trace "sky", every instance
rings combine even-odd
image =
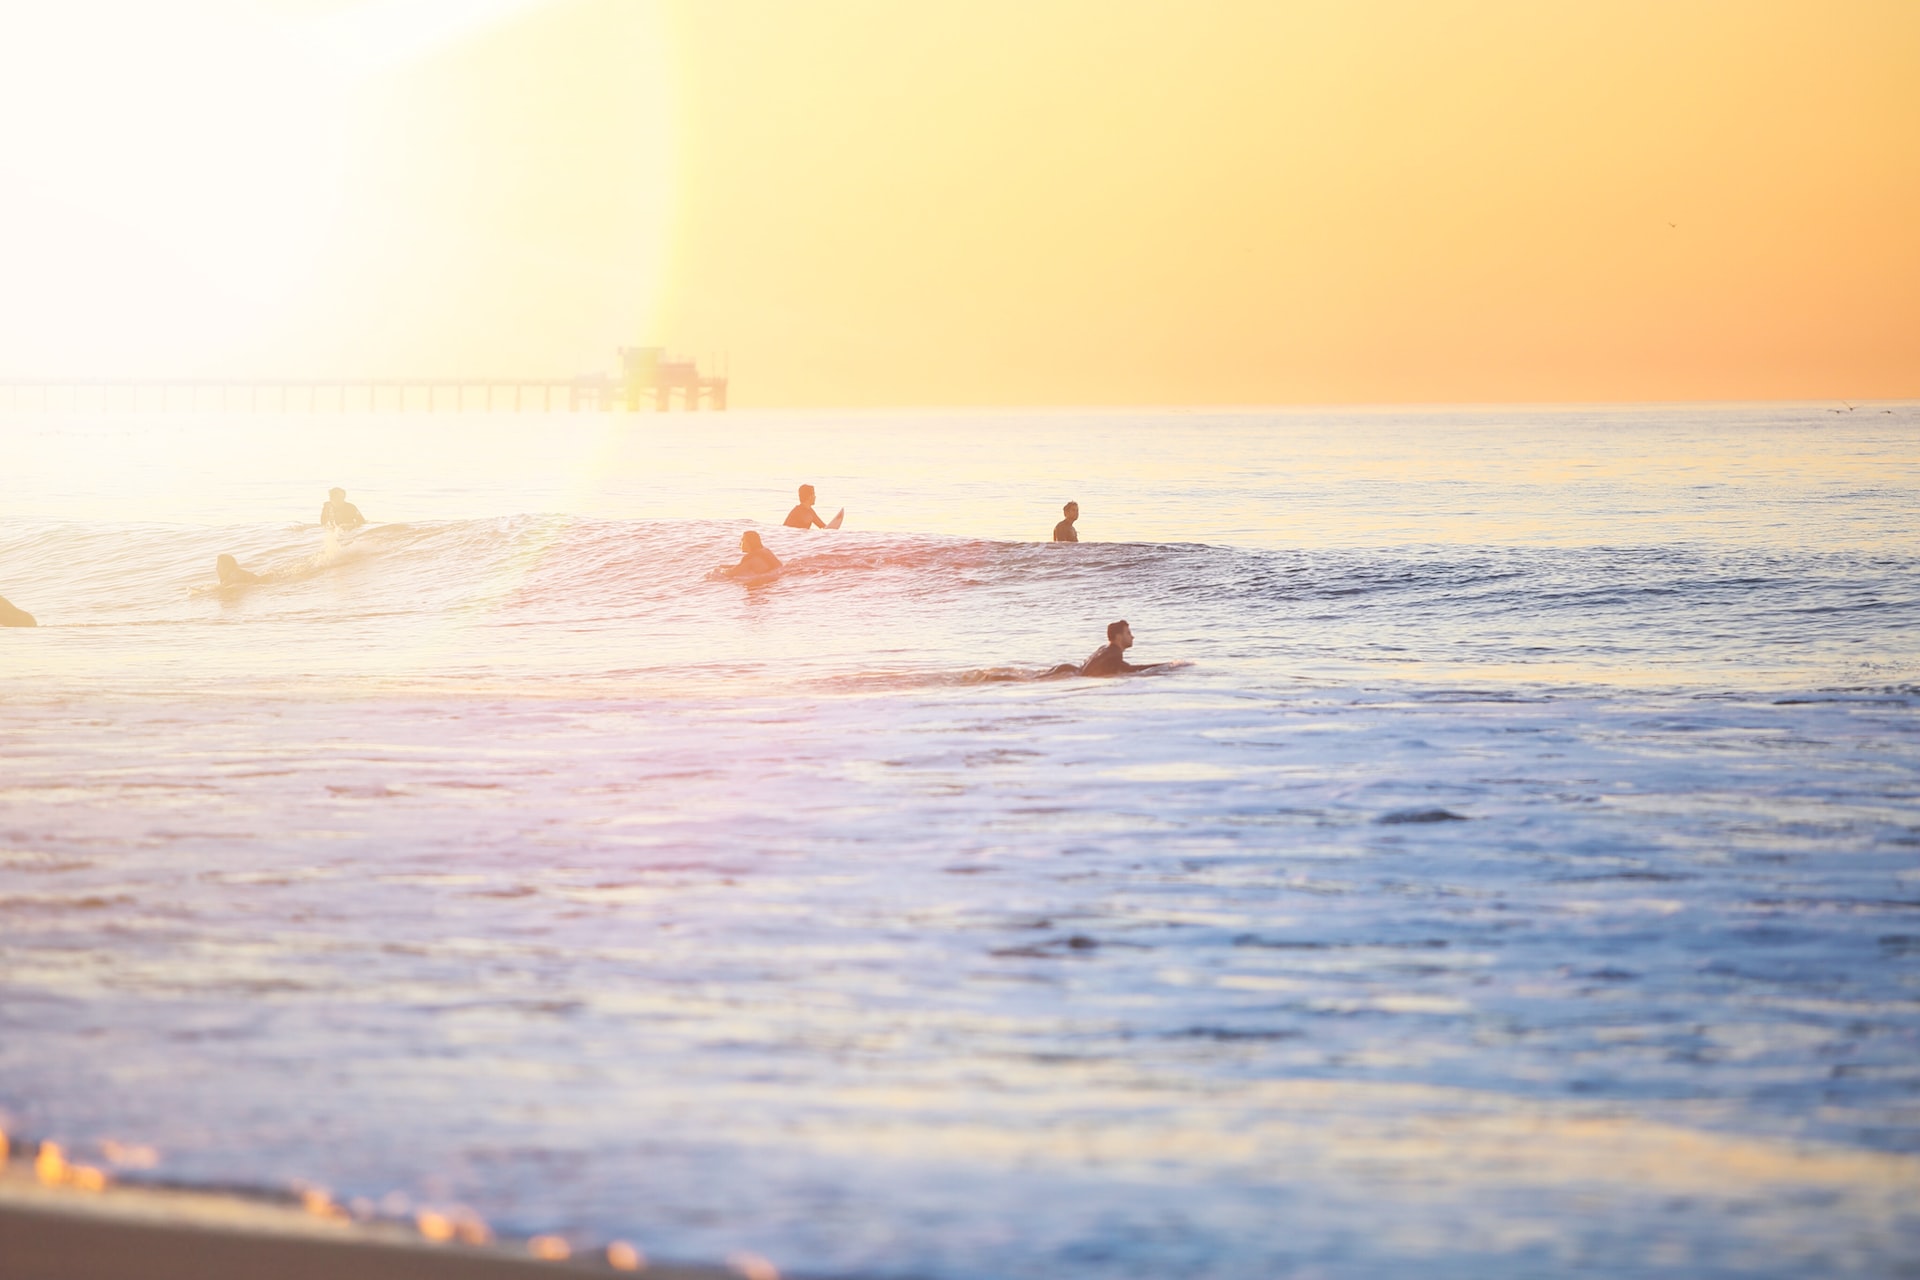
[[[1907,0],[1608,0],[969,0],[62,0],[0,0],[0,376],[563,376],[613,368],[616,346],[654,343],[731,373],[733,404],[754,407],[1400,403],[1920,397],[1920,5]]]

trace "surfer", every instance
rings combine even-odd
[[[32,615],[12,604],[3,597],[0,597],[0,627],[34,627],[38,624]]]
[[[814,508],[815,500],[815,486],[804,484],[798,488],[799,503],[788,513],[783,523],[787,527],[801,529],[816,527],[828,529],[839,529],[844,516],[844,508],[837,512],[831,521],[822,521]]]
[[[1063,514],[1065,518],[1056,524],[1053,530],[1052,541],[1059,543],[1077,543],[1078,539],[1075,524],[1080,513],[1077,501],[1068,501],[1063,508]]]
[[[724,576],[741,578],[761,576],[778,572],[782,567],[782,563],[771,550],[765,547],[759,534],[753,530],[747,530],[741,535],[740,544],[743,553],[739,562],[720,571]]]
[[[329,491],[329,500],[322,506],[319,523],[324,527],[348,530],[358,528],[367,522],[356,506],[346,501],[345,490],[336,486]]]
[[[1104,677],[1142,673],[1184,664],[1176,662],[1166,662],[1135,665],[1124,660],[1124,652],[1135,643],[1128,622],[1121,620],[1109,624],[1107,631],[1107,643],[1099,648],[1082,664],[1061,664],[1046,672],[1042,679],[1075,675],[1091,677]]]
[[[259,575],[241,568],[233,555],[223,553],[218,556],[216,562],[216,573],[221,586],[226,587],[258,583],[262,581]]]

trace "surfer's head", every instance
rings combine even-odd
[[[1077,501],[1068,501],[1063,508],[1063,514],[1069,520],[1076,520],[1079,514],[1079,507]]]
[[[807,484],[799,486],[798,493],[799,501],[804,505],[813,505],[816,499],[814,486]]]
[[[1107,633],[1108,642],[1123,651],[1133,645],[1133,638],[1129,624],[1126,620],[1120,620],[1108,624]]]
[[[760,535],[755,530],[747,530],[741,535],[740,545],[743,552],[751,552],[761,548],[762,542]]]
[[[336,487],[329,490],[329,498],[334,501],[344,501],[347,492],[342,488]]]

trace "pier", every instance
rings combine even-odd
[[[727,409],[728,375],[703,375],[694,360],[668,359],[662,347],[622,347],[618,374],[587,374],[566,378],[543,377],[277,378],[262,379],[85,377],[57,379],[0,380],[0,410],[27,411],[335,411],[512,411],[669,411],[677,398],[683,410]]]

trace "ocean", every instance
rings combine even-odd
[[[768,1258],[789,1276],[1013,1280],[1066,1277],[1902,1276],[1920,1257],[1920,405],[1446,409],[619,414],[81,413],[1,416],[0,593],[41,625],[0,632],[0,1124],[141,1181],[269,1189],[319,1187],[365,1216],[470,1212],[503,1234],[556,1233],[583,1251],[628,1239],[659,1259]],[[1163,673],[1110,681],[1030,678],[1089,654],[1122,617]],[[752,527],[787,564],[770,583],[715,580]],[[801,482],[847,521],[833,534],[777,527]],[[335,484],[373,523],[340,537],[314,523]],[[1079,546],[1045,542],[1066,500],[1081,503]],[[217,589],[223,552],[267,581]]]

